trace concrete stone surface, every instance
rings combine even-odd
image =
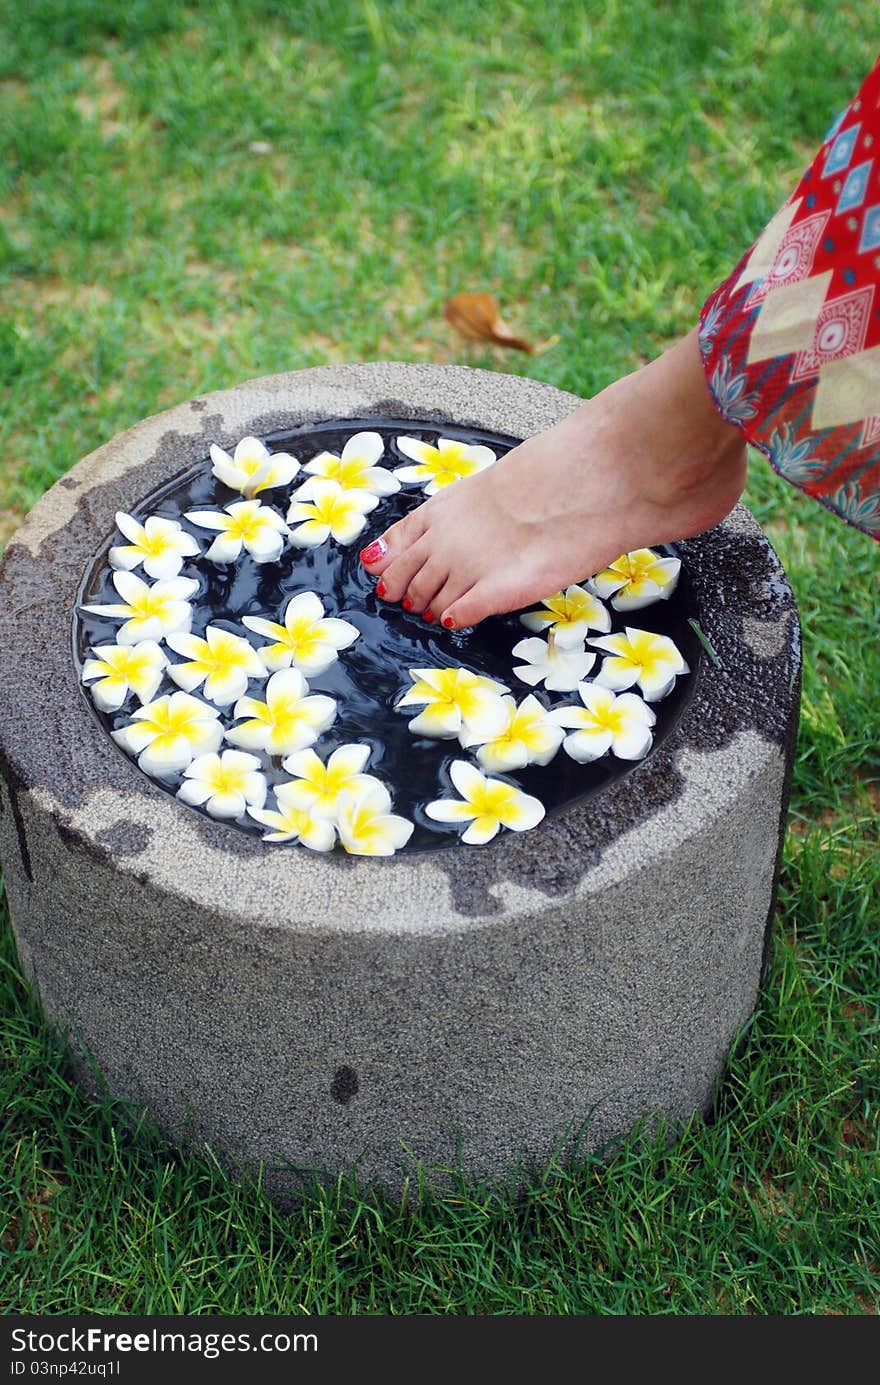
[[[19,954],[49,1017],[71,1036],[89,1084],[94,1063],[113,1093],[147,1106],[178,1139],[204,1141],[236,1167],[265,1163],[272,1192],[290,1193],[303,1170],[357,1169],[363,1180],[396,1187],[418,1159],[442,1182],[446,1166],[491,1179],[515,1179],[519,1163],[604,1147],[645,1113],[659,1112],[673,1122],[708,1108],[732,1041],[754,1006],[772,901],[799,695],[799,629],[793,597],[771,546],[743,507],[712,532],[681,545],[704,632],[718,660],[702,659],[680,723],[651,755],[605,791],[521,836],[508,834],[486,848],[446,850],[375,860],[276,849],[194,813],[148,782],[103,733],[81,694],[70,646],[78,586],[115,517],[206,454],[211,440],[228,447],[246,433],[266,435],[310,421],[385,416],[470,425],[524,437],[557,422],[580,401],[531,380],[467,369],[391,363],[324,368],[265,378],[197,399],[141,423],[80,462],[43,497],[12,541],[0,569],[0,847]]]

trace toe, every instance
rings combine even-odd
[[[378,537],[366,545],[360,552],[360,560],[370,573],[377,576],[385,573],[392,563],[399,559],[419,540],[426,530],[427,522],[421,512],[424,507],[420,506],[391,526]]]
[[[454,604],[464,597],[472,585],[472,580],[463,579],[450,574],[446,581],[442,586],[431,603],[431,608],[437,619],[446,624],[446,628],[454,628],[448,623],[447,614]]]
[[[434,599],[445,585],[448,577],[448,566],[440,559],[432,556],[417,573],[407,586],[406,599],[409,604],[407,608],[419,614],[432,615],[435,619],[440,615]]]
[[[376,588],[377,594],[384,600],[390,602],[400,601],[420,571],[428,562],[430,554],[426,536],[422,536],[408,547],[400,555],[389,560],[387,565],[381,571],[381,576]]]
[[[491,577],[479,581],[456,600],[445,607],[441,605],[438,614],[442,624],[447,628],[452,629],[474,626],[490,615],[504,613],[517,608],[519,604],[513,588],[508,589],[503,582],[495,581]]]

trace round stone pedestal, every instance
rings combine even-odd
[[[793,598],[769,542],[741,506],[718,529],[678,547],[708,652],[698,659],[679,722],[646,759],[591,798],[522,835],[506,834],[487,847],[421,851],[382,861],[277,848],[193,812],[144,778],[103,732],[79,686],[70,635],[79,586],[115,519],[219,444],[229,448],[244,434],[271,435],[309,422],[383,417],[460,424],[523,438],[560,420],[578,399],[533,381],[461,368],[390,364],[313,370],[263,379],[196,400],[145,421],[80,462],[41,500],[10,544],[0,572],[2,859],[19,952],[46,1011],[82,1052],[84,1081],[95,1062],[113,1093],[144,1103],[178,1138],[202,1140],[234,1164],[268,1166],[267,1186],[280,1194],[296,1186],[296,1169],[344,1170],[396,1186],[413,1158],[476,1176],[512,1177],[519,1161],[601,1146],[650,1111],[674,1120],[707,1107],[735,1032],[754,1007],[773,892],[798,700],[799,631]]]

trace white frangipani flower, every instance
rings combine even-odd
[[[263,835],[263,841],[278,842],[296,841],[312,850],[326,852],[332,851],[336,838],[336,829],[329,819],[316,816],[312,810],[292,800],[293,784],[285,783],[275,787],[276,809],[249,807],[249,815],[270,830]]]
[[[390,856],[405,845],[413,832],[414,823],[392,813],[392,801],[387,789],[380,781],[368,776],[370,785],[341,793],[338,800],[336,821],[342,847],[350,854],[372,856]]]
[[[248,807],[262,808],[267,794],[267,782],[258,757],[235,750],[225,750],[220,753],[210,753],[196,757],[184,771],[184,780],[177,792],[177,797],[190,806],[204,806],[209,815],[216,818],[235,819],[242,817]]]
[[[195,538],[183,530],[179,522],[156,515],[149,516],[143,524],[121,510],[116,515],[116,525],[128,540],[128,544],[111,547],[108,557],[111,567],[118,570],[131,570],[142,564],[145,573],[154,579],[167,580],[178,576],[185,558],[197,556],[200,552],[200,546]]]
[[[591,639],[590,643],[612,657],[606,657],[595,680],[597,684],[618,691],[637,685],[641,688],[645,701],[652,702],[660,700],[672,690],[677,676],[689,672],[689,668],[671,638],[646,631],[626,627],[624,632]]]
[[[125,621],[117,633],[117,643],[125,645],[136,644],[143,640],[159,641],[166,635],[180,631],[189,632],[193,613],[188,600],[199,590],[198,580],[180,577],[148,584],[132,572],[118,571],[113,576],[113,585],[125,604],[107,604],[87,605],[82,608],[92,613]]]
[[[558,650],[583,649],[584,641],[590,629],[606,632],[611,630],[611,617],[607,609],[597,597],[583,587],[573,584],[564,591],[544,599],[541,609],[524,613],[520,617],[520,621],[526,628],[539,633],[551,628]]]
[[[629,760],[642,759],[652,746],[652,728],[656,721],[656,714],[643,699],[632,693],[615,694],[611,689],[594,683],[580,683],[578,689],[583,706],[565,706],[554,709],[548,716],[561,727],[576,729],[565,738],[564,747],[570,757],[580,763],[593,761],[610,751],[619,758]]]
[[[218,626],[207,625],[204,638],[187,633],[169,635],[166,640],[170,648],[185,658],[186,662],[171,664],[168,669],[169,677],[187,692],[192,692],[204,682],[203,694],[208,700],[219,706],[225,706],[244,695],[249,678],[266,678],[266,670],[258,653],[246,640]]]
[[[446,438],[439,437],[435,446],[409,436],[401,436],[396,439],[397,446],[404,455],[411,458],[417,464],[398,468],[393,475],[401,482],[421,484],[426,495],[431,496],[440,489],[461,479],[484,470],[496,461],[496,455],[489,447],[478,444],[469,444]]]
[[[534,688],[541,683],[550,691],[573,691],[595,663],[596,655],[586,652],[583,647],[572,649],[559,647],[551,629],[547,641],[535,636],[519,641],[512,651],[514,656],[524,660],[523,664],[515,665],[513,671],[522,680]]]
[[[331,725],[336,716],[336,701],[327,695],[309,695],[308,684],[297,669],[282,669],[271,676],[266,685],[264,702],[245,696],[236,703],[233,713],[234,719],[243,719],[242,724],[225,731],[226,739],[233,744],[252,750],[262,750],[273,756],[287,755],[312,745],[321,733]]]
[[[338,544],[349,545],[365,528],[367,521],[366,517],[379,503],[379,497],[365,490],[347,489],[337,481],[313,476],[293,494],[287,517],[289,522],[295,525],[291,535],[293,543],[302,547],[316,547],[332,537]]]
[[[244,626],[273,642],[261,647],[258,652],[267,670],[272,672],[293,665],[307,676],[317,676],[328,668],[338,657],[338,651],[351,645],[360,636],[357,627],[344,620],[325,616],[323,603],[314,592],[303,592],[293,597],[286,607],[283,625],[258,616],[242,616]]]
[[[285,538],[290,536],[288,528],[279,514],[269,506],[263,504],[258,500],[253,499],[230,503],[222,512],[208,511],[187,512],[187,519],[200,527],[221,531],[205,553],[206,560],[219,563],[230,563],[238,559],[244,547],[256,563],[274,562],[281,555]]]
[[[245,498],[251,499],[262,491],[289,484],[300,471],[300,462],[289,453],[271,453],[257,437],[249,436],[238,441],[232,456],[215,444],[211,444],[210,451],[213,475],[231,489],[242,493]]]
[[[486,777],[467,761],[457,760],[451,764],[450,773],[454,785],[462,799],[443,799],[430,802],[425,809],[426,814],[436,821],[448,823],[470,823],[460,839],[467,844],[483,845],[493,839],[502,826],[514,831],[522,831],[535,827],[545,816],[545,808],[538,799],[501,780]]]
[[[91,685],[90,690],[95,704],[101,711],[110,712],[119,710],[131,690],[142,704],[150,702],[158,691],[168,660],[157,642],[145,639],[136,645],[107,644],[93,647],[83,666],[82,681]]]
[[[286,757],[282,762],[285,770],[296,778],[290,786],[289,802],[306,807],[320,817],[336,818],[340,796],[344,792],[357,791],[379,782],[363,772],[372,750],[369,745],[351,743],[341,746],[332,753],[325,764],[310,747]]]
[[[382,498],[400,490],[400,483],[391,472],[377,465],[384,452],[384,444],[380,434],[363,430],[347,440],[340,455],[322,451],[304,466],[304,471],[313,476],[334,481],[347,490],[361,490]]]
[[[459,736],[463,730],[484,740],[491,739],[500,732],[507,720],[507,712],[501,696],[509,691],[505,685],[460,667],[409,669],[413,684],[395,705],[398,710],[424,704],[424,710],[408,723],[412,734],[447,739]]]
[[[159,779],[171,777],[185,769],[196,756],[217,751],[223,738],[223,728],[217,710],[183,691],[156,699],[136,710],[129,724],[111,733],[114,740],[130,755],[137,756],[140,770]]]
[[[681,563],[677,558],[662,557],[648,547],[625,553],[591,579],[591,584],[600,597],[611,598],[611,604],[617,611],[628,611],[642,608],[656,601],[668,599],[677,586]]]
[[[464,748],[480,745],[475,756],[484,769],[497,772],[510,772],[532,764],[545,765],[555,756],[562,742],[564,734],[559,724],[554,723],[548,711],[533,694],[528,694],[518,707],[512,695],[501,698],[507,717],[506,723],[497,735],[487,740],[466,730],[461,731],[460,741]]]

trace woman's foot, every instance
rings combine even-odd
[[[593,574],[629,550],[690,537],[715,525],[731,510],[743,490],[746,469],[743,435],[719,416],[706,387],[695,330],[651,364],[618,381],[579,408],[557,426],[524,442],[487,470],[445,488],[386,531],[379,542],[363,551],[364,566],[378,578],[377,594],[453,629],[474,625],[489,615],[521,608]]]

